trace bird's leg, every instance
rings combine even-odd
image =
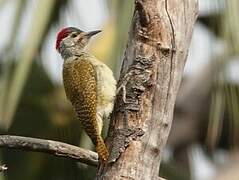
[[[127,82],[122,84],[121,84],[119,88],[118,88],[116,92],[117,96],[118,94],[122,88],[122,98],[124,103],[126,103],[126,86]]]
[[[122,98],[124,103],[128,103],[126,101],[126,86],[130,78],[131,74],[130,71],[129,73],[125,73],[127,74],[122,78],[122,82],[120,86],[118,87],[116,91],[116,95],[118,95],[118,94],[122,89]]]

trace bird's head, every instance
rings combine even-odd
[[[67,27],[65,28],[64,28],[58,33],[56,43],[56,48],[59,53],[63,56],[68,56],[76,54],[83,50],[85,50],[84,49],[88,43],[91,37],[101,32],[100,30],[85,32],[81,30],[74,27]]]

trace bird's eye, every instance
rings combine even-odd
[[[73,38],[77,37],[77,33],[76,35],[75,33],[70,36]]]

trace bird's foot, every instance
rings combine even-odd
[[[126,90],[126,86],[130,78],[130,75],[132,74],[128,73],[122,78],[122,82],[121,85],[117,88],[116,95],[118,95],[118,94],[122,89],[122,99],[124,103],[127,103],[126,96],[127,95]]]

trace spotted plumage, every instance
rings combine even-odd
[[[82,126],[91,139],[94,144],[99,155],[102,160],[106,161],[109,155],[109,154],[102,137],[100,136],[102,128],[104,119],[107,119],[113,108],[113,106],[116,88],[116,82],[114,78],[111,70],[104,64],[98,60],[92,55],[85,51],[84,48],[88,41],[88,38],[100,31],[95,31],[88,33],[86,33],[80,30],[76,30],[75,28],[65,28],[58,34],[59,38],[57,38],[56,46],[58,51],[60,52],[64,60],[63,71],[63,79],[66,95],[71,102],[77,115],[77,117],[81,122]]]

